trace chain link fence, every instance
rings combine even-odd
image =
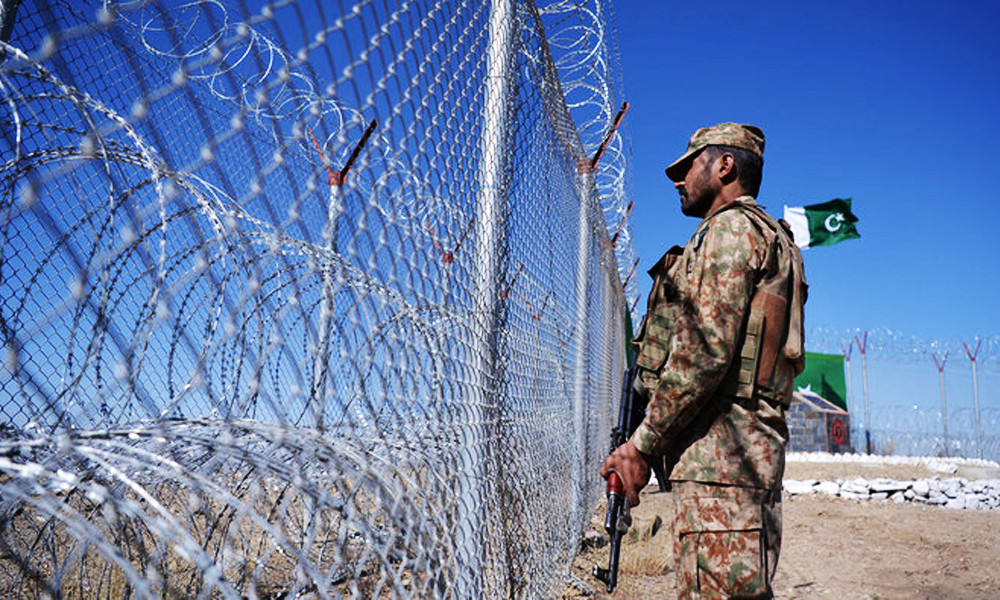
[[[888,329],[862,330],[839,330],[815,328],[806,335],[809,350],[844,355],[852,440],[855,451],[889,455],[957,457],[1000,461],[1000,337],[977,337],[970,339],[925,339]]]
[[[0,595],[6,598],[119,598],[552,597],[561,590],[584,526],[602,492],[598,476],[624,361],[624,312],[635,305],[634,262],[627,224],[627,129],[612,137],[596,171],[589,167],[623,100],[610,0],[544,2],[239,0],[105,2],[6,0],[3,4],[0,55],[0,334]]]

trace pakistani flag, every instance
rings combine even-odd
[[[843,409],[848,411],[844,362],[844,355],[805,352],[805,359],[804,370],[794,379],[794,386],[797,391],[809,391],[816,394]]]
[[[851,198],[831,200],[823,203],[801,207],[784,207],[784,218],[791,227],[796,245],[802,248],[830,245],[849,239],[860,237],[855,225],[858,219],[851,211]]]

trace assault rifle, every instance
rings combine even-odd
[[[625,494],[623,482],[617,473],[613,472],[608,475],[606,488],[607,500],[607,512],[604,526],[610,538],[610,551],[608,569],[595,565],[593,569],[593,575],[605,584],[609,594],[616,587],[622,538],[631,525],[630,505]],[[617,425],[611,430],[609,454],[626,442],[636,430],[643,420],[648,399],[634,391],[633,384],[639,368],[634,366],[625,371],[622,385],[621,398]],[[661,491],[669,491],[669,485],[662,461],[657,461],[651,466],[655,474]]]

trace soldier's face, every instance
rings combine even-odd
[[[705,152],[701,152],[692,160],[689,168],[684,178],[674,184],[680,195],[682,213],[688,216],[697,217],[704,217],[715,200],[716,192],[712,184],[711,165]]]

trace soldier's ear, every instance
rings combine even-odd
[[[738,168],[736,164],[734,156],[730,152],[726,152],[718,157],[715,165],[718,173],[723,182],[726,183],[736,180]]]

